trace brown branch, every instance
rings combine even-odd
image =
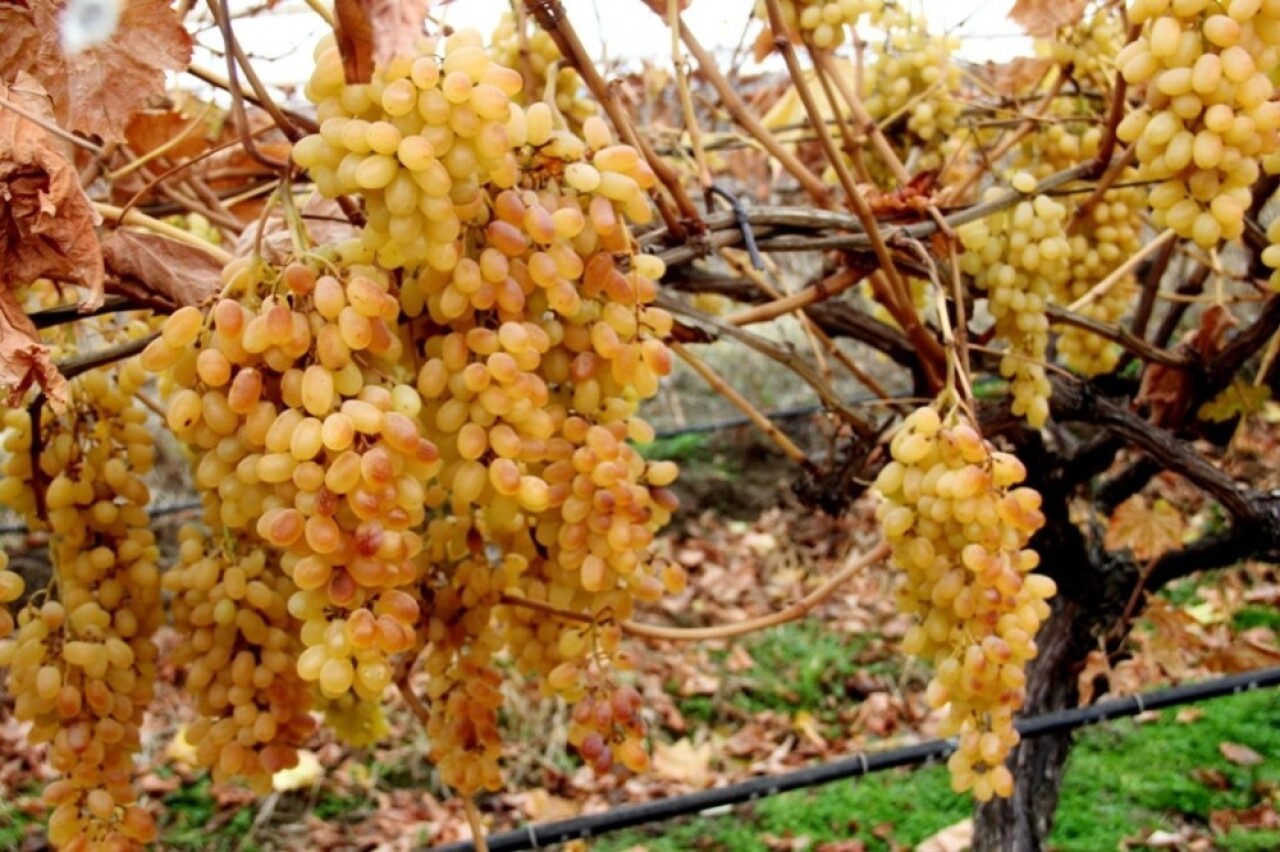
[[[153,340],[159,336],[158,332],[147,336],[108,348],[66,359],[55,364],[59,371],[66,379],[70,379],[95,368],[128,358],[141,352]]]
[[[714,391],[736,407],[767,437],[777,445],[784,455],[807,470],[813,470],[814,466],[806,454],[769,419],[729,384],[701,359],[694,355],[677,342],[669,340],[668,347],[706,381]]]
[[[1191,366],[1196,362],[1193,355],[1184,351],[1174,351],[1158,348],[1126,329],[1093,319],[1056,305],[1048,305],[1045,311],[1051,323],[1075,326],[1118,344],[1128,352],[1150,363],[1156,363],[1171,367],[1184,368]]]
[[[819,176],[802,163],[795,154],[783,146],[752,112],[731,84],[720,71],[717,63],[696,38],[690,29],[681,20],[680,25],[680,37],[697,62],[701,73],[717,92],[723,105],[734,121],[752,137],[795,178],[820,207],[831,207],[830,194]],[[665,21],[665,17],[654,4],[646,4]]]
[[[727,323],[737,326],[745,326],[774,319],[836,296],[856,285],[864,277],[853,270],[844,269],[829,277],[808,286],[798,292],[777,298],[770,302],[741,311],[726,317]]]
[[[811,592],[779,611],[743,621],[705,627],[689,628],[670,627],[633,621],[623,621],[622,628],[625,633],[649,639],[681,641],[701,641],[735,637],[798,620],[832,596],[840,586],[869,566],[887,557],[891,551],[888,543],[882,541],[855,559],[849,559],[843,567]]]

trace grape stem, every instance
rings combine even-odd
[[[882,540],[869,550],[855,557],[851,555],[842,568],[810,593],[777,612],[740,622],[695,628],[668,627],[624,620],[622,627],[625,633],[645,638],[678,641],[700,641],[734,637],[791,622],[804,616],[817,606],[831,597],[840,586],[867,567],[888,557],[891,545]]]
[[[465,814],[472,833],[474,852],[488,852],[484,824],[472,798],[468,796],[462,799]]]

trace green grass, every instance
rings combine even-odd
[[[27,835],[28,828],[34,821],[24,813],[16,809],[9,807],[7,803],[0,801],[0,849],[19,849],[23,847],[23,842]]]
[[[1280,634],[1280,608],[1253,605],[1246,605],[1236,612],[1232,621],[1232,625],[1235,630],[1246,630],[1258,627],[1266,627]]]
[[[755,663],[748,675],[750,681],[737,685],[729,702],[732,706],[749,713],[767,710],[791,713],[808,710],[823,722],[832,723],[841,710],[847,710],[850,702],[845,693],[845,680],[859,671],[873,673],[895,670],[896,659],[863,662],[859,658],[881,639],[873,635],[853,635],[833,632],[816,623],[803,621],[786,625],[748,642],[746,648]],[[677,699],[680,710],[689,719],[705,725],[726,721],[722,702],[704,695]],[[714,652],[711,660],[719,667],[726,657],[726,652]],[[733,678],[721,669],[721,677]]]
[[[1239,809],[1258,803],[1262,791],[1280,785],[1280,698],[1275,691],[1258,691],[1199,704],[1203,717],[1189,723],[1176,722],[1177,709],[1164,710],[1159,721],[1140,725],[1128,720],[1082,731],[1068,761],[1051,847],[1059,852],[1092,852],[1116,849],[1123,840],[1151,828],[1175,829],[1183,823],[1206,827],[1211,811],[1224,808]],[[861,839],[869,850],[889,850],[892,843],[911,845],[970,814],[967,800],[951,793],[944,767],[934,766],[910,772],[883,773],[864,779],[781,795],[739,808],[734,814],[673,824],[649,831],[635,830],[604,840],[592,848],[608,852],[642,844],[651,852],[674,852],[687,849],[762,852],[768,848],[761,835],[807,836],[813,844],[836,839]],[[1215,848],[1232,852],[1258,852],[1280,848],[1280,832],[1236,829],[1215,839]],[[1224,759],[1218,745],[1227,741],[1247,745],[1265,757],[1263,765],[1253,768],[1239,767]],[[1216,789],[1197,780],[1195,770],[1221,773],[1226,789]]]
[[[683,433],[667,437],[660,437],[649,443],[635,445],[636,451],[647,460],[671,460],[679,462],[685,462],[704,459],[709,456],[708,444],[711,433]]]
[[[210,822],[218,813],[218,805],[211,792],[211,783],[207,774],[201,776],[195,783],[185,786],[164,797],[164,819],[161,829],[165,848],[179,850],[210,850],[214,852],[228,852],[239,849],[243,837],[253,823],[255,808],[251,805],[242,807],[214,829],[210,830]],[[259,847],[249,843],[242,852],[253,852]]]

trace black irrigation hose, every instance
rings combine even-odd
[[[633,805],[622,806],[600,813],[507,831],[486,838],[490,852],[536,849],[576,839],[589,838],[652,822],[665,821],[792,791],[869,774],[894,767],[913,765],[947,757],[955,749],[955,740],[933,740],[890,751],[858,755],[775,776],[763,777],[719,788]],[[1280,667],[1274,667],[1104,702],[1087,707],[1058,711],[1018,720],[1016,727],[1024,739],[1060,732],[1140,713],[1241,692],[1280,685]],[[473,852],[474,846],[470,840],[432,847],[433,852]]]

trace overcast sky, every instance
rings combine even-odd
[[[588,50],[597,56],[606,55],[612,59],[670,59],[670,37],[664,23],[639,0],[562,0],[568,14]],[[309,72],[311,48],[324,31],[324,23],[299,0],[284,0],[268,13],[236,21],[236,32],[243,45],[258,58],[274,60],[260,65],[264,79],[273,84],[299,83]],[[1028,41],[1006,15],[1014,0],[913,0],[910,5],[927,16],[931,30],[951,30],[965,39],[961,55],[972,61],[1003,61],[1031,50]],[[753,6],[753,0],[692,0],[683,18],[704,45],[728,56],[741,38]],[[475,27],[488,36],[509,4],[508,0],[455,0],[449,4],[432,3],[432,12],[454,27]],[[221,71],[224,60],[206,51],[197,51],[196,63]],[[207,46],[221,45],[215,29],[201,33],[198,41]],[[235,0],[232,6],[260,6],[258,0]],[[760,24],[755,23],[748,38],[753,38]],[[752,70],[749,52],[744,70]]]

